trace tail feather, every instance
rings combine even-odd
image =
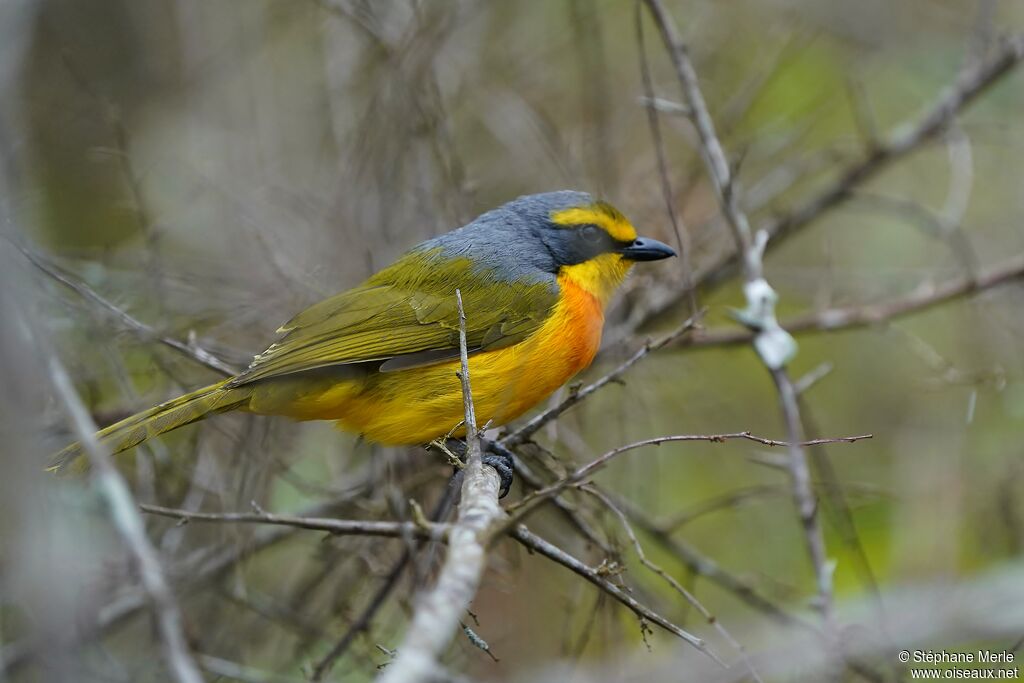
[[[208,416],[234,409],[248,402],[252,391],[248,387],[226,388],[223,381],[171,400],[122,420],[99,431],[97,435],[101,443],[113,454],[119,453],[179,427],[204,419]],[[50,470],[63,470],[82,455],[82,444],[75,442],[56,454]]]

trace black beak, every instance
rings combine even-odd
[[[625,258],[635,261],[654,261],[676,256],[676,252],[669,246],[659,241],[649,238],[637,238],[630,244],[624,247],[620,250],[620,254]]]

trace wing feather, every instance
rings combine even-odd
[[[455,296],[456,287],[461,291],[466,312],[468,349],[475,352],[511,345],[528,337],[548,318],[557,300],[559,289],[554,278],[531,281],[513,280],[493,271],[476,269],[468,258],[441,258],[437,250],[412,252],[358,287],[311,306],[278,329],[284,336],[255,358],[249,368],[230,383],[235,386],[265,379],[331,366],[378,362],[385,373],[440,362],[458,356],[458,314]]]

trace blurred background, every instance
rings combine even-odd
[[[690,249],[684,258],[637,271],[609,313],[604,352],[581,379],[592,382],[692,312],[685,285],[698,277],[708,333],[737,328],[728,311],[744,304],[738,280],[719,264],[732,247],[687,119],[678,112],[681,93],[657,29],[644,10],[643,39],[652,92],[643,83],[635,3],[618,0],[515,2],[385,0],[5,0],[0,9],[2,420],[0,498],[0,680],[162,681],[168,674],[147,599],[95,492],[84,479],[52,479],[39,470],[50,454],[75,438],[47,378],[47,363],[59,358],[100,426],[217,379],[219,375],[156,338],[178,339],[239,368],[272,341],[275,328],[307,305],[357,283],[406,249],[521,194],[568,188],[590,191],[616,204],[643,233],[677,244],[662,181]],[[861,667],[830,674],[838,680],[905,680],[894,653],[904,647],[1013,650],[1024,635],[1024,353],[1024,291],[1013,281],[874,326],[801,335],[791,375],[818,378],[802,395],[810,436],[874,435],[873,440],[816,449],[812,458],[844,642],[867,643]],[[1024,30],[1024,5],[1014,0],[665,1],[686,41],[755,227],[802,206],[892,135],[909,130],[962,72],[997,56],[1003,38]],[[780,320],[839,307],[884,304],[980,273],[1023,253],[1024,80],[1011,66],[947,130],[843,192],[843,200],[769,246],[765,273],[780,295]],[[748,653],[773,652],[819,621],[812,570],[779,453],[749,442],[673,444],[631,452],[595,478],[623,501],[649,558],[691,590]],[[181,605],[191,646],[210,681],[304,681],[365,609],[404,549],[401,540],[339,537],[282,527],[144,519]],[[373,448],[326,425],[230,414],[177,431],[121,463],[137,501],[208,512],[262,510],[364,519],[409,519],[411,498],[429,509],[451,471],[434,453]],[[635,616],[566,570],[507,541],[497,544],[468,624],[500,662],[457,633],[444,665],[472,680],[703,680],[701,655]],[[556,473],[622,444],[659,435],[743,431],[786,438],[771,378],[748,345],[664,348],[541,432],[524,456]],[[530,518],[530,528],[609,575],[734,662],[738,651],[637,556],[618,517],[579,491],[572,499],[601,542],[585,538],[552,507]],[[434,549],[404,572],[380,612],[331,667],[323,680],[371,681],[400,642],[417,588],[428,585],[441,551]],[[806,644],[772,680],[830,680],[803,662],[819,648]],[[875,626],[887,609],[917,625],[893,635]],[[962,621],[928,611],[949,602],[983,613]],[[668,177],[661,177],[648,106],[655,108]],[[142,332],[96,297],[152,328]]]

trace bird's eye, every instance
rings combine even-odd
[[[588,242],[595,243],[600,242],[603,236],[603,231],[595,225],[588,225],[582,228],[581,233],[582,238]]]

